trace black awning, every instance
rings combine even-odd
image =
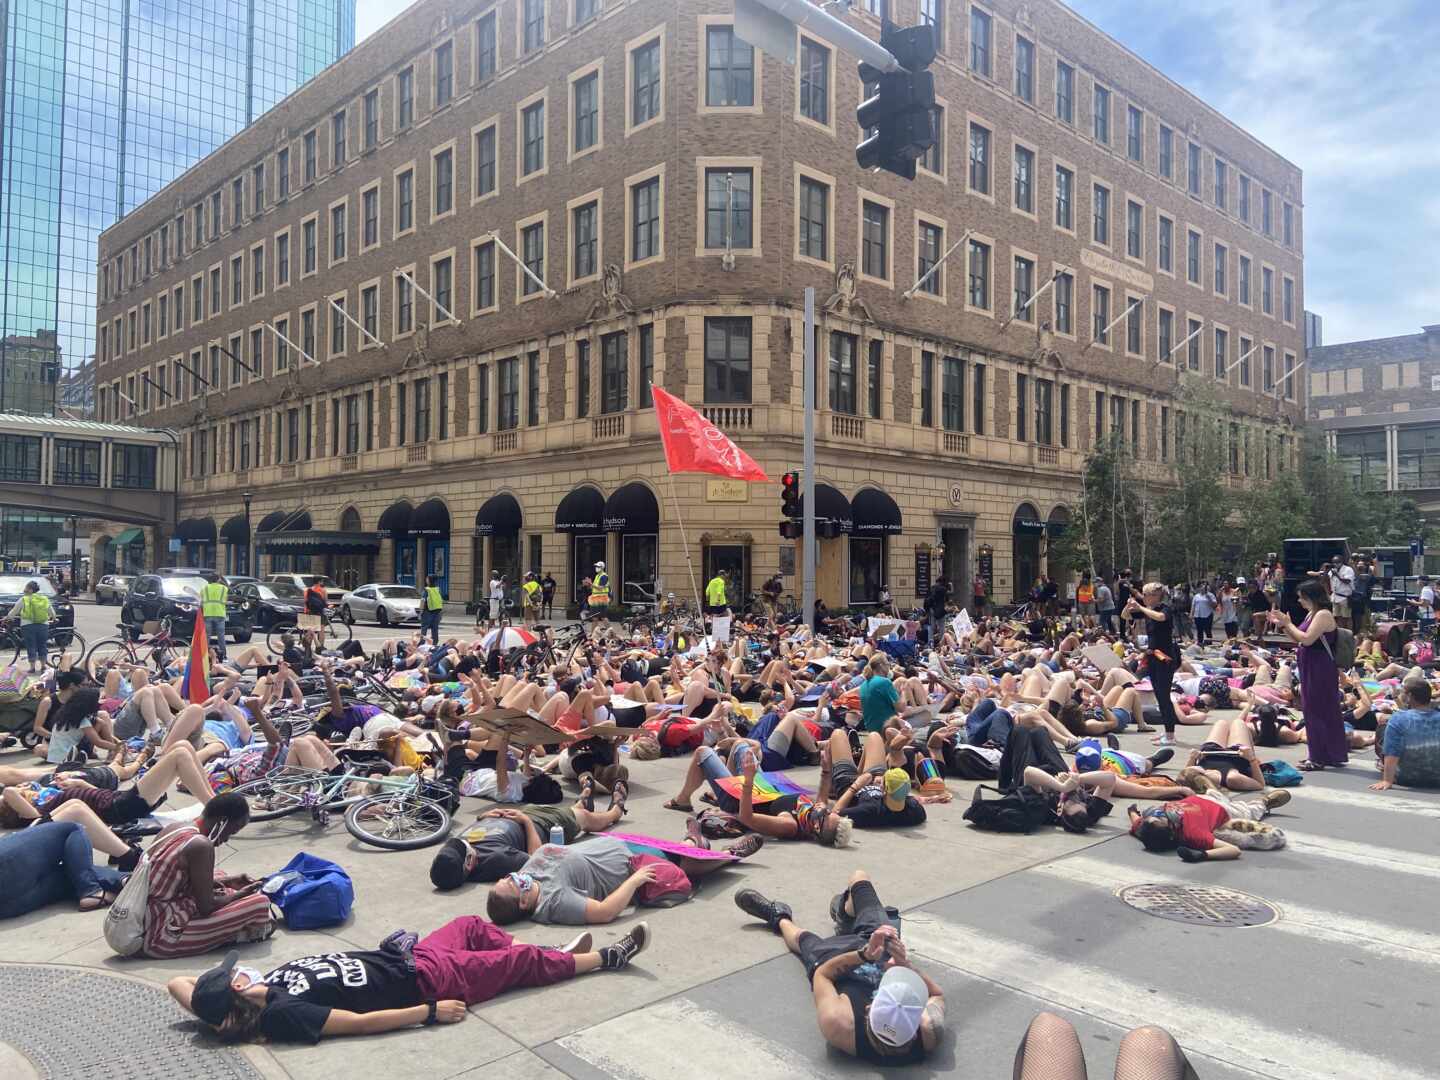
[[[828,484],[815,483],[816,502],[815,515],[817,529],[824,530],[832,534],[850,533],[854,526],[852,507],[848,499],[836,489]],[[803,510],[803,496],[801,502]]]
[[[196,542],[215,543],[217,534],[213,518],[207,517],[198,519],[186,519],[179,522],[175,530],[175,538],[185,542]]]
[[[647,486],[638,482],[631,482],[617,489],[605,502],[603,512],[604,531],[635,534],[646,534],[659,533],[659,511],[655,496]]]
[[[517,535],[523,526],[523,515],[517,500],[510,494],[501,492],[486,500],[476,515],[475,528],[475,536],[504,535]]]
[[[409,535],[411,518],[413,513],[412,505],[407,501],[403,500],[393,504],[383,512],[377,525],[377,531],[380,536],[396,538]]]
[[[336,531],[299,530],[269,532],[259,539],[257,547],[260,552],[281,552],[297,554],[376,554],[380,548],[380,537],[372,533]]]
[[[411,515],[409,531],[411,535],[422,536],[449,536],[451,531],[451,520],[448,508],[442,500],[437,498],[428,500],[417,507]]]
[[[1051,511],[1046,523],[1046,532],[1052,538],[1064,536],[1070,523],[1070,514],[1067,508],[1058,506]]]
[[[886,493],[876,488],[864,488],[859,491],[851,502],[854,525],[854,533],[864,535],[900,534],[903,530],[901,511],[893,499]]]
[[[249,527],[244,514],[231,516],[220,528],[220,538],[230,544],[241,545],[248,543],[249,537]]]
[[[595,534],[602,532],[602,525],[605,513],[605,500],[600,491],[593,487],[585,486],[574,489],[562,499],[556,511],[554,528],[556,532]]]
[[[277,510],[266,515],[260,522],[256,529],[257,534],[281,531],[309,531],[312,527],[312,520],[309,511],[299,509],[295,510]]]

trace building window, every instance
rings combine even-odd
[[[943,249],[943,227],[927,222],[921,222],[918,229],[917,250],[917,290],[935,296],[943,295],[943,279],[944,269],[939,262]]]
[[[1158,218],[1158,252],[1157,259],[1159,270],[1166,272],[1173,273],[1173,222],[1169,219],[1162,216]]]
[[[503,431],[516,429],[519,425],[519,357],[511,357],[500,361],[498,367],[498,405],[497,430]]]
[[[934,142],[917,161],[918,167],[936,175],[943,175],[945,156],[945,111],[943,106],[936,104],[933,109],[933,129],[935,137]]]
[[[1216,328],[1214,332],[1214,374],[1217,379],[1222,379],[1226,377],[1228,369],[1228,331]]]
[[[1073,230],[1073,194],[1074,174],[1072,170],[1057,165],[1055,172],[1055,225],[1063,229]]]
[[[800,62],[799,105],[802,116],[818,124],[829,126],[830,49],[810,38],[802,38]]]
[[[1225,211],[1228,201],[1228,164],[1217,157],[1214,161],[1214,203],[1217,208]]]
[[[1013,317],[1021,321],[1032,322],[1034,317],[1031,299],[1034,294],[1034,279],[1035,265],[1033,260],[1016,255],[1013,261]]]
[[[414,381],[411,385],[412,391],[413,415],[412,442],[423,443],[429,441],[431,428],[431,409],[430,382],[426,377]]]
[[[990,194],[990,148],[991,132],[983,126],[972,122],[969,126],[969,186],[971,191],[981,194]]]
[[[1029,378],[1026,374],[1016,373],[1015,378],[1015,390],[1016,440],[1023,442],[1028,440],[1029,388]]]
[[[358,453],[360,448],[361,420],[361,398],[359,394],[351,394],[346,396],[344,403],[344,418],[345,424],[344,451],[347,455]]]
[[[1159,128],[1159,166],[1160,174],[1166,179],[1173,180],[1174,165],[1173,161],[1174,143],[1174,136],[1171,128],[1162,124]]]
[[[707,28],[706,44],[707,54],[707,78],[706,103],[709,108],[754,106],[754,52],[753,47],[736,37],[732,26],[712,26]]]
[[[1075,71],[1071,65],[1056,61],[1056,102],[1055,109],[1057,118],[1068,124],[1073,124],[1074,116],[1074,85]]]
[[[1108,145],[1110,141],[1110,127],[1111,93],[1108,89],[1097,84],[1094,88],[1093,104],[1094,112],[1094,139],[1103,144]]]
[[[1187,279],[1190,283],[1198,285],[1201,283],[1201,237],[1199,233],[1190,229],[1187,233]]]
[[[476,311],[482,311],[495,307],[495,247],[493,241],[474,247],[473,306]]]
[[[1274,315],[1273,294],[1273,270],[1268,267],[1262,267],[1262,312],[1267,315]]]
[[[314,273],[317,269],[318,237],[318,228],[317,223],[313,218],[302,223],[302,276]]]
[[[369,248],[379,243],[378,226],[378,217],[379,187],[373,187],[362,193],[362,248]]]
[[[612,413],[624,411],[628,406],[628,335],[623,331],[602,336],[601,341],[601,413]]]
[[[1189,370],[1197,371],[1201,370],[1201,349],[1200,332],[1202,325],[1200,320],[1188,319],[1187,330],[1188,347],[1187,354],[1187,365]]]
[[[941,360],[941,425],[944,430],[958,432],[965,431],[965,369],[964,360],[958,357],[946,356]]]
[[[992,75],[992,17],[978,8],[972,6],[970,22],[970,69],[987,77]]]
[[[1137,298],[1128,301],[1126,324],[1127,335],[1126,348],[1127,352],[1133,355],[1139,355],[1143,353],[1143,302]]]
[[[1293,324],[1295,320],[1294,307],[1294,280],[1286,276],[1282,281],[1282,316],[1284,323]]]
[[[276,287],[290,284],[290,236],[288,230],[277,235],[275,239],[276,263]],[[199,303],[200,293],[196,290],[194,297],[197,309],[195,313],[195,321],[199,321]]]
[[[407,67],[398,73],[396,90],[397,106],[397,118],[396,122],[397,130],[404,130],[410,127],[414,121],[414,67]]]
[[[1167,363],[1172,359],[1173,348],[1174,318],[1173,312],[1161,308],[1158,313],[1158,352],[1160,361]]]
[[[1382,491],[1386,489],[1388,468],[1385,430],[1356,432],[1337,432],[1335,438],[1336,456],[1341,468],[1358,491]],[[1422,468],[1427,443],[1433,441],[1426,438],[1427,430],[1403,428],[1397,433],[1397,461],[1403,478],[1400,487],[1416,487],[1423,472],[1440,471]]]
[[[799,182],[799,255],[823,262],[828,261],[828,248],[827,243],[829,186],[809,177],[801,176]]]
[[[482,435],[488,433],[490,418],[490,400],[491,390],[490,386],[489,363],[477,364],[475,380],[477,385],[477,402],[476,433]]]
[[[727,169],[723,168],[706,169],[706,202],[705,247],[709,249],[733,248],[743,250],[752,248],[752,170],[748,168]]]
[[[1131,161],[1141,162],[1143,154],[1143,114],[1141,110],[1132,105],[1127,107],[1127,156]]]
[[[265,208],[265,167],[263,162],[255,164],[252,169],[252,209],[254,214],[259,215]],[[183,218],[177,218],[177,240],[178,254],[183,255]]]
[[[832,331],[829,364],[829,404],[833,411],[854,416],[858,411],[856,399],[857,351],[858,343],[855,335]]]
[[[710,317],[705,319],[704,360],[704,399],[706,403],[749,403],[751,399],[751,320],[747,317]]]
[[[981,363],[972,363],[971,368],[972,399],[972,411],[971,416],[973,432],[977,434],[985,434],[986,380],[986,366]]]
[[[396,274],[396,332],[402,334],[408,333],[414,330],[414,291],[411,279],[404,274]]]
[[[332,168],[337,168],[344,164],[347,159],[347,119],[345,110],[340,110],[332,115]]]
[[[589,416],[591,392],[591,342],[587,339],[577,339],[576,344],[576,418],[583,418]]]
[[[1092,238],[1097,244],[1109,245],[1110,191],[1097,183],[1093,189],[1093,215]]]
[[[1034,177],[1035,155],[1033,151],[1017,145],[1014,149],[1014,203],[1015,207],[1028,213],[1034,213]]]
[[[1192,142],[1187,144],[1187,166],[1188,188],[1190,194],[1196,197],[1200,197],[1202,184],[1201,175],[1201,148],[1196,144]]]
[[[529,53],[543,47],[545,43],[545,0],[522,0],[522,23],[523,31],[522,52]]]
[[[635,185],[631,190],[632,207],[631,261],[636,262],[661,255],[660,224],[660,178],[656,176]]]
[[[244,222],[244,187],[243,178],[237,177],[232,182],[232,230],[237,228]],[[146,268],[145,272],[146,278],[152,273],[151,257],[151,237],[146,237],[144,242],[145,264]]]
[[[523,153],[522,164],[522,175],[529,175],[545,167],[545,102],[541,99],[522,110]]]
[[[527,354],[526,363],[527,425],[532,427],[540,424],[540,356],[538,352],[533,351]]]
[[[431,293],[436,311],[432,314],[432,322],[443,320],[449,321],[454,319],[453,292],[453,260],[448,256],[434,261],[431,268]]]
[[[378,339],[378,286],[371,285],[361,289],[360,295],[361,303],[361,322],[366,335],[365,340],[360,343],[362,347],[368,342],[372,343]]]
[[[303,136],[303,182],[307,185],[314,182],[317,172],[317,136],[315,131],[311,130]],[[218,228],[214,231],[218,232]]]
[[[1266,345],[1262,350],[1262,387],[1265,393],[1273,392],[1275,384],[1274,348]]]
[[[883,388],[883,342],[878,339],[871,339],[868,344],[867,369],[867,400],[869,417],[879,420],[882,416]]]
[[[1109,344],[1110,306],[1110,291],[1108,287],[1095,285],[1092,292],[1093,326],[1092,338],[1095,343],[1105,345]]]
[[[491,10],[479,19],[476,30],[476,81],[483,81],[494,76],[498,65],[497,40],[497,11]]]
[[[598,272],[598,240],[597,236],[598,214],[598,204],[594,201],[572,209],[573,263],[573,276],[578,281],[594,275]]]
[[[241,304],[244,299],[244,289],[243,256],[237,255],[230,260],[230,272],[231,294],[230,301],[232,307]],[[150,333],[150,308],[148,304],[143,307],[144,319],[145,339],[148,344]]]
[[[599,133],[599,74],[596,70],[575,81],[573,89],[574,123],[572,152],[578,154],[596,145]],[[493,148],[493,129],[487,129]]]
[[[1214,247],[1214,291],[1223,296],[1228,295],[1228,277],[1227,272],[1228,250],[1224,244],[1216,243]]]
[[[985,310],[989,310],[990,251],[989,245],[971,239],[969,246],[968,271],[968,301],[971,307]]]
[[[524,264],[535,277],[521,273],[521,296],[527,296],[539,293],[542,287],[534,279],[545,280],[545,231],[543,221],[522,228],[521,237],[522,257]]]
[[[1035,424],[1034,439],[1037,444],[1049,446],[1055,444],[1054,420],[1054,398],[1055,384],[1053,380],[1036,378],[1035,383]]]
[[[453,42],[447,41],[434,50],[434,106],[438,108],[448,104],[453,96],[454,73]]]
[[[1253,342],[1249,339],[1242,336],[1239,340],[1239,347],[1240,355],[1237,361],[1239,369],[1239,382],[1242,387],[1249,387],[1251,383],[1250,355],[1253,349]]]
[[[475,138],[475,198],[493,193],[496,189],[497,171],[497,130],[494,124],[476,133]]]
[[[574,15],[572,26],[580,26],[597,17],[601,8],[601,0],[575,0],[574,7]],[[533,569],[539,572],[538,563]]]
[[[342,204],[331,208],[331,219],[330,226],[332,242],[331,262],[337,262],[346,258],[347,244],[347,207]]]
[[[406,169],[397,176],[396,185],[396,218],[395,231],[397,235],[410,231],[414,226],[414,169]]]
[[[334,356],[342,354],[346,351],[346,336],[347,323],[343,313],[345,301],[343,297],[331,299],[330,308],[330,354]]]
[[[862,274],[883,280],[889,280],[889,207],[865,199],[862,205]]]
[[[1060,333],[1073,334],[1073,303],[1074,281],[1073,275],[1069,273],[1056,274],[1054,288],[1055,330]]]
[[[289,326],[288,319],[276,319],[274,326],[277,332],[276,342],[275,363],[275,371],[284,371],[289,369]],[[198,356],[192,354],[192,361],[198,361]]]
[[[1282,203],[1282,233],[1284,247],[1294,247],[1294,219],[1293,206],[1288,203]]]
[[[447,148],[433,157],[433,189],[432,218],[451,212],[454,206],[453,195],[454,179],[453,150]]]
[[[265,252],[262,244],[253,248],[251,252],[252,286],[252,295],[258,296],[264,293],[265,285]],[[161,333],[165,333],[165,299],[162,295],[160,302]],[[177,330],[179,309],[177,304]]]
[[[645,324],[638,327],[639,369],[639,407],[643,409],[653,407],[653,398],[651,387],[654,380],[654,341],[652,324]]]
[[[373,150],[378,143],[379,113],[379,90],[373,89],[365,94],[363,100],[363,137],[365,150]]]
[[[634,49],[631,55],[632,96],[631,127],[636,127],[655,119],[660,115],[661,101],[661,44],[658,38]]]
[[[923,350],[921,360],[920,383],[920,422],[923,427],[934,427],[934,365],[935,358],[933,352]]]
[[[1023,37],[1017,37],[1015,59],[1015,92],[1018,97],[1030,104],[1034,104],[1035,86],[1035,46],[1033,42]]]
[[[1128,256],[1139,259],[1143,257],[1143,208],[1140,204],[1133,201],[1127,201],[1127,209],[1126,251]]]

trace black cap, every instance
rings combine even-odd
[[[207,971],[197,978],[191,997],[191,1009],[202,1021],[216,1028],[221,1026],[229,1014],[236,995],[231,985],[233,970],[238,960],[238,951],[231,950],[219,965]]]
[[[440,890],[447,890],[459,887],[466,879],[465,863],[467,851],[465,842],[459,837],[447,839],[434,857],[430,870],[431,885]]]

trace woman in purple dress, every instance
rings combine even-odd
[[[1312,771],[1346,764],[1348,760],[1347,742],[1340,710],[1339,674],[1334,658],[1334,651],[1338,636],[1337,625],[1331,611],[1328,593],[1319,579],[1310,578],[1299,586],[1297,598],[1308,614],[1300,626],[1296,627],[1288,613],[1278,609],[1273,615],[1281,630],[1297,644],[1297,660],[1309,757],[1298,765],[1301,770]]]

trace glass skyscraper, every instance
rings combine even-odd
[[[0,0],[0,412],[50,413],[57,403],[76,412],[92,406],[93,379],[62,377],[83,367],[94,352],[97,235],[354,47],[355,0]]]

